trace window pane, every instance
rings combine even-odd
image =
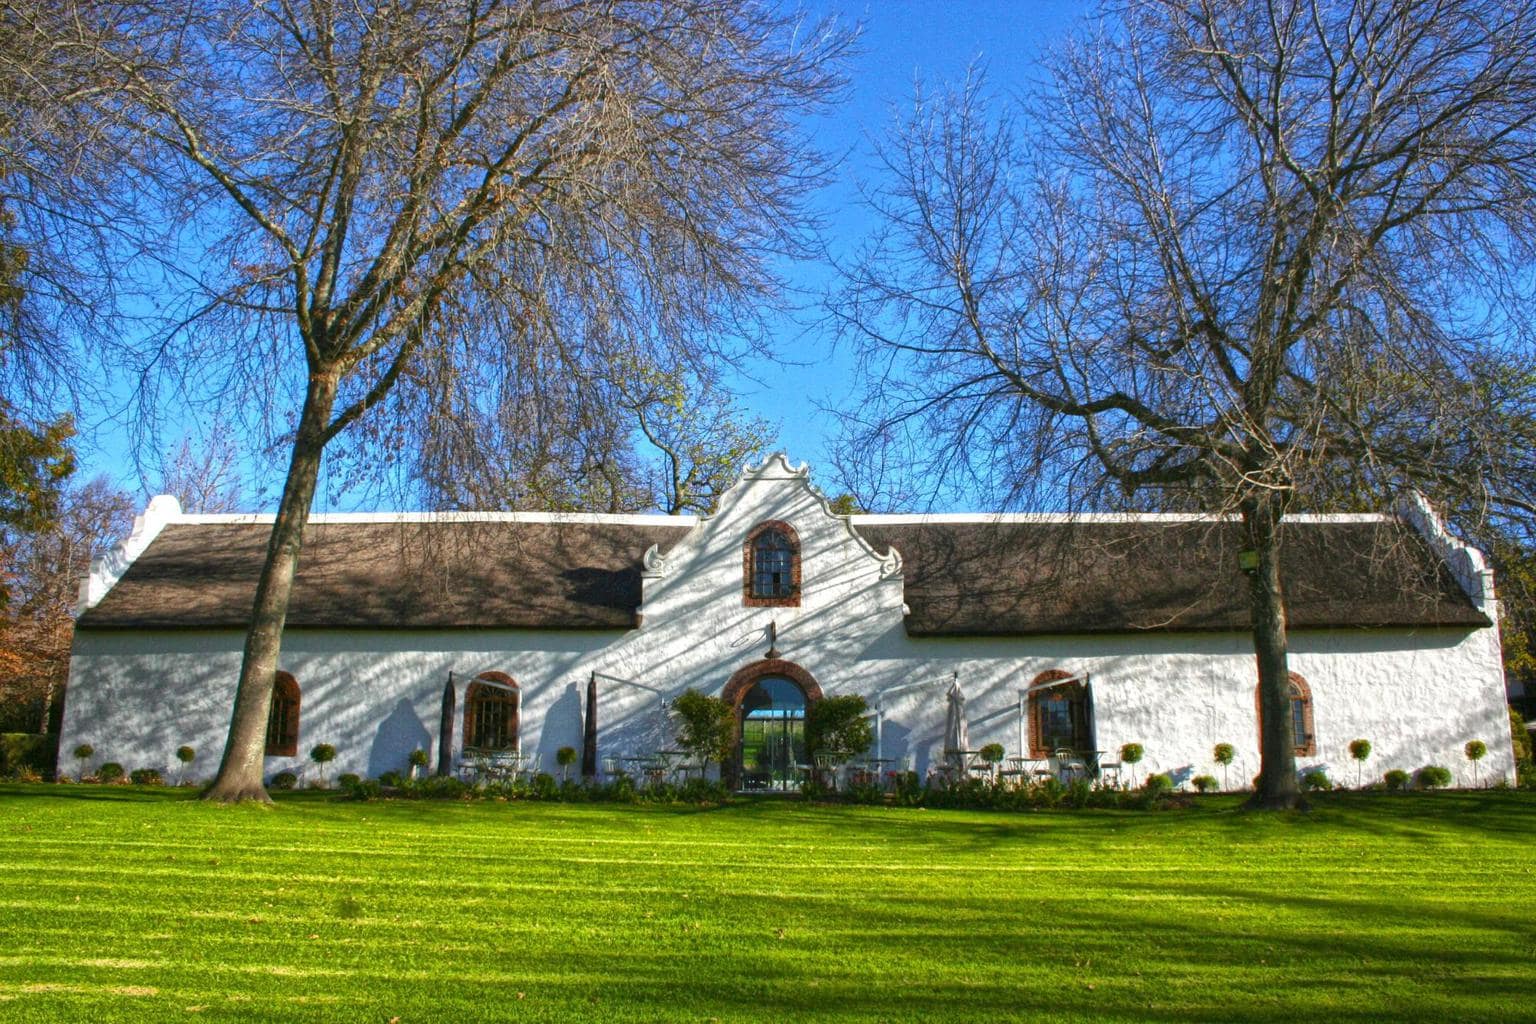
[[[266,736],[267,752],[272,753],[291,750],[297,744],[297,735],[298,703],[292,692],[281,686],[274,692],[270,708]]]
[[[753,543],[753,573],[752,592],[755,597],[788,597],[793,595],[792,571],[793,567],[793,550],[787,538],[777,530],[768,530],[759,536]]]
[[[466,738],[466,746],[483,750],[503,750],[516,747],[516,694],[498,688],[475,686],[471,691],[468,702],[470,724]]]
[[[1035,706],[1039,730],[1036,739],[1039,749],[1049,752],[1059,748],[1086,750],[1092,747],[1092,739],[1089,734],[1087,698],[1086,691],[1076,683],[1030,695]]]

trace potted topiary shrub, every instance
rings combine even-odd
[[[179,763],[177,782],[178,787],[182,785],[187,767],[195,760],[196,753],[194,748],[188,745],[183,745],[176,750],[176,757]]]
[[[94,747],[88,743],[83,743],[74,748],[73,755],[79,763],[77,775],[77,780],[83,782],[85,775],[85,763],[95,752]]]
[[[1348,747],[1350,755],[1357,763],[1357,788],[1363,788],[1363,764],[1369,757],[1372,751],[1372,744],[1367,740],[1362,738],[1351,741]]]
[[[1466,757],[1472,762],[1474,770],[1474,787],[1481,785],[1478,773],[1480,760],[1487,754],[1487,746],[1483,741],[1474,739],[1466,744],[1464,750]]]
[[[315,746],[310,753],[310,757],[319,769],[319,782],[320,788],[325,788],[326,784],[325,765],[333,761],[336,756],[336,749],[332,744],[323,743]]]
[[[1131,783],[1133,789],[1136,785],[1135,765],[1143,759],[1144,749],[1141,743],[1125,743],[1120,749],[1120,755],[1122,763],[1131,766],[1132,778]]]
[[[1235,757],[1235,748],[1231,743],[1217,743],[1213,749],[1213,758],[1215,762],[1222,766],[1223,773],[1222,782],[1222,787],[1224,791],[1230,788],[1228,782],[1228,768],[1232,763]]]
[[[419,773],[419,769],[424,768],[429,762],[428,752],[420,747],[411,751],[408,756],[409,775],[411,779],[416,779]]]
[[[573,746],[563,746],[556,751],[556,762],[561,770],[561,783],[568,782],[570,768],[577,763],[578,753]]]
[[[1406,789],[1410,779],[1409,773],[1401,769],[1391,769],[1384,773],[1383,779],[1388,791],[1400,792]]]
[[[980,748],[978,754],[979,758],[987,765],[994,781],[997,777],[998,765],[1004,760],[1005,750],[1001,743],[989,743]]]

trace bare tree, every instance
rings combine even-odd
[[[643,365],[627,358],[605,366],[568,367],[559,376],[536,372],[537,353],[528,352],[520,362],[529,369],[467,386],[464,372],[454,369],[454,385],[426,389],[416,397],[427,432],[415,466],[428,507],[503,509],[708,512],[744,465],[772,443],[773,433],[766,421],[744,415],[710,367]]]
[[[267,401],[274,417],[292,430],[291,459],[256,597],[224,759],[208,796],[217,800],[267,799],[261,781],[264,735],[289,595],[326,445],[356,424],[364,436],[400,446],[411,425],[385,408],[397,383],[467,365],[516,366],[510,355],[530,347],[555,356],[540,372],[667,351],[670,359],[700,358],[732,324],[751,324],[755,304],[777,292],[768,258],[801,249],[801,201],[819,166],[794,127],[806,107],[825,101],[837,83],[827,69],[845,39],[761,4],[703,0],[460,0],[351,4],[306,0],[261,5],[215,2],[123,6],[104,46],[115,74],[110,89],[88,98],[97,113],[137,129],[175,179],[148,195],[187,225],[180,242],[206,247],[168,306],[179,319],[153,349],[154,366],[205,383],[216,367]]]
[[[239,463],[239,453],[228,425],[220,423],[214,426],[207,436],[195,442],[192,436],[183,436],[174,450],[162,461],[158,484],[151,493],[171,494],[177,498],[183,511],[191,513],[226,513],[239,511],[245,506],[243,477]]]
[[[0,611],[0,731],[48,732],[67,679],[74,623],[81,579],[87,574],[92,558],[105,552],[133,521],[133,503],[127,495],[99,477],[83,484],[64,488],[55,519],[34,529],[0,532],[0,576],[7,577],[14,591],[13,600]]]
[[[1426,482],[1507,514],[1530,514],[1531,453],[1519,445],[1521,412],[1535,390],[1527,322],[1536,208],[1536,10],[1513,2],[1133,0],[1045,62],[1046,85],[1019,105],[991,115],[980,83],[920,107],[885,149],[889,180],[874,198],[885,228],[856,264],[836,308],[847,331],[862,339],[875,384],[865,426],[872,436],[930,445],[947,480],[1014,498],[1038,482],[1080,504],[1138,496],[1239,514],[1256,563],[1249,588],[1263,712],[1261,806],[1289,806],[1298,799],[1287,692],[1286,620],[1279,525],[1283,513]]]
[[[163,233],[141,214],[128,183],[155,179],[158,168],[117,117],[102,116],[99,103],[113,76],[102,45],[124,5],[101,0],[0,0],[0,261],[8,288],[0,305],[0,391],[15,409],[33,419],[56,420],[61,409],[99,398],[98,372],[125,337],[134,335],[136,314],[123,291],[127,269],[164,258]]]

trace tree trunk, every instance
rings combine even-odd
[[[1247,806],[1260,809],[1290,809],[1304,806],[1297,781],[1290,704],[1286,612],[1280,577],[1279,526],[1284,504],[1279,495],[1268,494],[1243,502],[1242,513],[1248,545],[1256,552],[1258,564],[1249,577],[1251,622],[1258,671],[1261,712],[1261,769],[1258,789]]]
[[[255,597],[229,731],[219,771],[203,798],[224,803],[251,800],[270,802],[262,780],[268,719],[285,621],[307,520],[316,488],[324,445],[324,431],[329,423],[337,392],[337,379],[334,373],[311,373],[289,469]]]

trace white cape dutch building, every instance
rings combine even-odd
[[[803,755],[803,708],[827,694],[861,693],[876,717],[880,759],[923,774],[945,758],[946,693],[959,685],[973,747],[1000,742],[1010,757],[1049,758],[1057,748],[1112,752],[1133,741],[1146,749],[1140,772],[1219,776],[1213,745],[1234,745],[1233,786],[1258,772],[1259,710],[1236,523],[1179,515],[835,515],[807,476],[779,454],[748,470],[711,516],[500,514],[314,515],[289,613],[268,739],[267,773],[304,770],[314,744],[336,746],[334,771],[373,775],[404,769],[411,750],[425,749],[435,770],[451,771],[480,752],[518,748],[551,770],[559,747],[582,749],[589,691],[603,768],[674,745],[665,704],[689,687],[728,698],[738,709],[740,744],[727,774],[742,787],[791,786]],[[1491,575],[1478,552],[1452,539],[1420,502],[1397,514],[1291,518],[1282,526],[1298,763],[1353,781],[1349,742],[1362,737],[1374,744],[1367,774],[1441,763],[1471,785],[1464,744],[1480,738],[1490,751],[1476,771],[1481,782],[1514,778]],[[59,749],[92,743],[96,760],[169,771],[179,745],[197,749],[196,774],[210,775],[223,749],[252,595],[272,520],[259,515],[182,515],[173,498],[158,497],[84,585]]]

